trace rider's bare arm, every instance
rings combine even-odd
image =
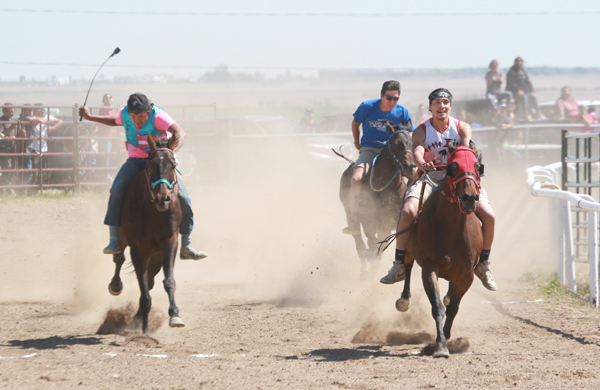
[[[471,139],[472,132],[471,127],[468,123],[460,121],[460,126],[459,133],[461,137],[461,146],[464,146],[469,147],[469,143]]]
[[[173,148],[173,152],[176,153],[183,145],[186,135],[185,131],[176,123],[174,123],[169,127],[168,131],[173,134],[174,141]]]
[[[425,132],[421,126],[418,126],[412,134],[413,156],[415,163],[419,169],[426,172],[434,169],[433,163],[426,163],[424,159],[425,148],[424,146],[425,138],[426,140]]]
[[[87,120],[103,124],[109,126],[119,126],[116,122],[117,116],[108,116],[90,115],[89,109],[85,106],[79,107],[79,116]]]
[[[353,120],[352,125],[352,133],[355,147],[358,149],[360,149],[360,123],[357,122]]]

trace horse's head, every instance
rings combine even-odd
[[[469,148],[461,146],[456,149],[450,145],[448,150],[450,155],[448,162],[446,174],[450,193],[449,200],[453,202],[457,202],[460,209],[463,214],[470,214],[476,210],[478,200],[481,187],[480,180],[481,165],[477,158],[476,152]]]
[[[416,166],[413,160],[412,147],[412,137],[411,135],[412,123],[410,119],[406,122],[394,126],[392,122],[387,121],[385,125],[387,130],[390,134],[390,137],[387,142],[388,150],[395,163],[405,177],[410,178],[414,173]]]
[[[148,134],[148,141],[150,152],[146,172],[152,200],[160,212],[168,210],[173,199],[176,199],[177,193],[177,183],[176,168],[177,162],[173,153],[174,137],[171,138],[168,143],[159,141],[157,142]]]

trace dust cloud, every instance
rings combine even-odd
[[[231,285],[231,299],[282,306],[306,306],[337,313],[348,334],[358,342],[403,343],[424,339],[435,331],[429,304],[423,292],[419,267],[414,269],[412,306],[407,313],[397,313],[393,304],[400,295],[402,283],[391,286],[380,285],[379,280],[392,264],[393,250],[387,250],[381,261],[373,264],[371,276],[364,280],[359,278],[360,263],[351,237],[340,233],[346,221],[338,195],[339,179],[347,164],[323,146],[322,153],[330,153],[333,159],[318,159],[307,152],[307,141],[292,143],[282,136],[280,144],[246,139],[237,140],[226,182],[210,185],[192,175],[182,177],[191,196],[195,215],[195,228],[191,238],[194,246],[209,253],[209,257],[201,261],[177,261],[175,272],[179,294],[193,294],[198,285]],[[107,320],[107,312],[137,301],[139,297],[135,276],[125,267],[121,273],[125,287],[122,296],[111,297],[106,290],[114,269],[110,257],[100,254],[108,239],[108,229],[101,225],[109,192],[58,199],[26,199],[0,203],[4,216],[18,210],[20,216],[0,228],[5,250],[4,260],[7,278],[1,291],[0,301],[52,300],[69,302],[84,321],[98,327]],[[549,229],[549,204],[547,200],[533,198],[526,189],[524,168],[496,165],[488,159],[483,182],[497,216],[496,237],[491,256],[493,272],[500,290],[507,287],[526,273],[548,273],[554,270],[554,248]],[[340,111],[352,112],[362,100],[377,96],[379,85],[368,83],[329,85],[308,82],[281,86],[204,86],[201,92],[189,86],[114,86],[115,101],[123,102],[131,91],[145,91],[152,100],[165,106],[189,103],[221,103],[225,111],[233,111],[226,97],[238,88],[243,104],[249,111],[282,109],[281,100],[294,107],[317,106],[338,98]],[[476,281],[463,301],[456,325],[467,322],[482,300],[493,300],[494,296]],[[160,284],[153,291],[153,308],[165,312],[168,302]],[[350,141],[350,131],[332,140],[316,136],[311,141],[336,146]],[[424,100],[426,92],[417,98],[408,92],[400,100],[412,108]],[[62,94],[57,98],[64,104],[78,99]],[[221,148],[215,151],[217,158],[231,152]],[[408,91],[415,80],[403,84]],[[215,158],[216,167],[224,162]],[[236,287],[243,286],[243,297]],[[195,168],[211,170],[214,166]],[[448,285],[441,281],[441,291]],[[34,99],[23,95],[20,100]]]

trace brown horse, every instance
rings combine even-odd
[[[417,223],[412,229],[408,249],[422,269],[422,279],[425,290],[432,307],[432,314],[436,323],[437,336],[433,357],[449,357],[449,352],[446,343],[451,337],[451,328],[459,307],[460,301],[472,284],[474,276],[473,270],[477,262],[482,249],[483,239],[480,221],[474,213],[479,198],[480,184],[479,174],[481,166],[473,150],[465,147],[455,149],[449,146],[450,155],[446,172],[446,177],[439,189],[433,192],[423,206]],[[410,299],[410,274],[414,263],[406,261],[406,279],[401,298],[396,301],[396,308],[401,311],[407,311]],[[438,277],[449,281],[449,289],[442,303],[439,292]],[[447,319],[443,325],[444,315]]]
[[[177,194],[176,160],[173,153],[174,137],[167,143],[155,143],[152,137],[148,136],[150,154],[146,168],[133,179],[125,195],[122,210],[122,221],[120,229],[120,247],[124,250],[128,245],[141,293],[138,311],[134,318],[134,322],[145,334],[148,330],[148,317],[151,306],[151,298],[149,292],[154,286],[154,279],[162,267],[164,275],[163,285],[169,297],[169,326],[174,327],[183,327],[184,323],[179,316],[179,310],[176,305],[174,296],[176,287],[173,271],[178,245],[179,226],[182,214]],[[112,256],[116,265],[114,276],[109,285],[109,292],[113,295],[119,295],[123,288],[119,273],[125,259],[124,252]]]
[[[361,233],[353,236],[357,252],[361,261],[362,276],[366,276],[366,272],[370,267],[370,262],[380,258],[377,243],[390,234],[395,229],[398,215],[402,206],[402,201],[406,186],[406,180],[402,180],[402,176],[408,178],[413,175],[415,168],[412,155],[411,120],[397,125],[386,121],[386,128],[390,135],[389,139],[365,176],[361,183],[360,194],[359,210],[355,211],[367,240],[366,246]],[[346,212],[348,222],[350,222],[350,201],[349,192],[354,162],[344,172],[341,177],[339,195]]]

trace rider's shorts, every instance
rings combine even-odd
[[[381,149],[368,147],[361,147],[359,152],[359,156],[355,163],[354,167],[363,167],[367,172],[372,165],[373,161],[377,155],[381,152]]]
[[[419,199],[421,195],[422,187],[424,181],[425,183],[425,189],[423,195],[422,204],[426,201],[433,191],[433,186],[425,179],[425,175],[423,175],[413,183],[407,190],[405,194],[405,199],[412,197]],[[429,177],[435,184],[440,185],[445,178],[446,174],[444,171],[432,171],[428,173]],[[481,188],[479,196],[479,203],[483,202],[490,203],[488,198],[487,193],[484,188]]]

